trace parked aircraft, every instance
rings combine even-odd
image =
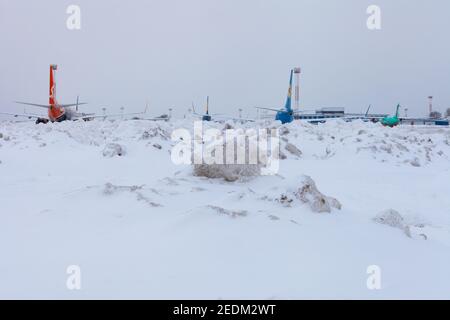
[[[55,72],[57,69],[57,65],[50,65],[50,73],[49,96],[49,104],[40,104],[16,101],[16,103],[35,107],[44,108],[47,110],[47,117],[36,114],[26,113],[22,114],[10,113],[0,113],[16,117],[24,117],[30,119],[36,119],[36,124],[52,122],[61,122],[67,120],[90,120],[99,117],[107,117],[129,115],[137,115],[143,113],[133,113],[113,115],[96,115],[93,113],[81,113],[78,111],[78,107],[87,103],[79,103],[78,98],[76,103],[70,104],[59,104],[56,98],[56,89]],[[75,110],[70,108],[75,107]]]
[[[396,110],[395,115],[391,116],[387,116],[381,119],[381,123],[385,126],[393,127],[398,125],[400,123],[399,114],[400,104],[398,104],[396,108]]]
[[[293,71],[292,69],[290,72],[290,78],[288,92],[286,102],[284,108],[280,109],[265,108],[261,107],[256,107],[259,109],[274,111],[276,112],[276,115],[275,120],[280,120],[283,124],[292,122],[294,119],[294,113],[299,112],[297,111],[293,111],[291,104],[292,89]]]

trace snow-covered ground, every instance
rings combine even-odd
[[[249,178],[231,182],[194,176],[192,166],[172,164],[170,152],[175,143],[170,138],[172,130],[183,127],[192,129],[192,120],[180,120],[172,122],[118,121],[67,122],[44,125],[0,122],[0,298],[132,298],[235,299],[364,298],[450,298],[450,130],[446,128],[407,127],[385,128],[377,124],[333,122],[317,126],[297,122],[284,126],[274,123],[260,123],[256,126],[279,126],[282,139],[281,151],[286,159],[281,160],[279,174]],[[311,177],[323,194],[337,199],[342,206],[341,210],[335,208],[329,213],[317,213],[295,196],[305,176]],[[72,265],[81,267],[81,290],[68,290],[66,268]],[[379,266],[381,287],[378,291],[367,287],[368,266]],[[390,213],[395,210],[395,224],[383,219]],[[117,150],[107,146],[112,143],[121,145],[120,156],[114,154]],[[206,125],[223,129],[224,124],[210,123]]]

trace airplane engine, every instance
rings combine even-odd
[[[36,123],[37,124],[43,123],[46,124],[50,121],[49,120],[45,118],[37,118]]]

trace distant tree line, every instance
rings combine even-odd
[[[432,111],[429,115],[430,118],[433,119],[438,119],[442,118],[442,114],[440,112],[436,111]]]
[[[433,119],[438,119],[442,118],[442,113],[441,113],[437,111],[432,111],[429,115],[430,118]],[[450,108],[447,108],[447,109],[444,114],[444,117],[450,117]]]

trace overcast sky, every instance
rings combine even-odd
[[[99,112],[104,105],[112,112],[123,106],[129,111],[142,111],[148,98],[151,115],[159,115],[174,106],[176,115],[181,116],[194,101],[197,106],[204,105],[206,95],[210,95],[212,111],[237,115],[237,109],[243,107],[245,115],[255,116],[254,106],[280,107],[284,104],[290,67],[301,66],[301,107],[308,109],[315,107],[345,107],[347,111],[360,112],[372,103],[374,112],[392,112],[397,102],[408,107],[411,115],[426,115],[428,94],[435,96],[435,107],[443,112],[450,104],[450,0],[319,0],[115,0],[50,1],[0,0],[0,109],[7,112],[24,110],[11,102],[17,100],[48,103],[48,65],[57,63],[58,99],[60,103],[73,103],[78,93],[89,105],[82,110]],[[372,4],[380,5],[382,12],[382,30],[368,31],[366,8]],[[81,7],[81,30],[68,30],[66,9],[71,3]]]

